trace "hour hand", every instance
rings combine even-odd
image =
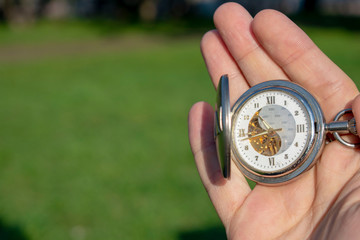
[[[278,131],[282,131],[282,128],[277,128],[279,129],[273,129],[269,131],[269,130],[264,131],[260,133],[253,135],[250,136],[242,139],[240,140],[243,141],[254,138],[264,135],[268,134],[272,134]]]

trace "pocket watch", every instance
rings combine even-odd
[[[355,119],[339,121],[344,114],[351,113],[351,109],[346,109],[338,113],[333,122],[327,124],[319,104],[315,98],[306,90],[297,84],[284,80],[273,80],[264,82],[252,87],[241,96],[231,109],[229,99],[229,85],[227,75],[223,75],[219,82],[215,116],[215,137],[219,162],[225,179],[230,177],[230,165],[231,158],[246,178],[261,184],[270,185],[286,183],[294,179],[314,165],[324,147],[326,132],[332,132],[335,139],[349,147],[359,147],[359,143],[351,143],[345,140],[340,136],[339,132],[351,133],[357,135]]]

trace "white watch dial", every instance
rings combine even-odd
[[[306,108],[298,99],[288,92],[279,90],[267,90],[258,93],[250,98],[234,113],[232,133],[234,153],[241,162],[239,163],[255,172],[268,173],[276,173],[288,168],[297,162],[302,156],[307,146],[311,136],[310,125],[310,119]]]

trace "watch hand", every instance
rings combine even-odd
[[[265,126],[267,130],[270,129],[271,129],[271,127],[259,114],[258,117]]]
[[[242,141],[243,141],[253,138],[268,134],[272,132],[282,131],[282,128],[277,128],[279,129],[270,129],[260,133],[250,136],[241,140]]]

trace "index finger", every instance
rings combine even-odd
[[[300,84],[313,94],[319,102],[323,110],[327,120],[331,119],[341,110],[347,107],[358,93],[358,91],[352,80],[321,51],[301,29],[283,14],[272,10],[265,10],[256,15],[252,24],[252,29],[257,39],[262,46],[277,64],[281,67],[291,80]]]

